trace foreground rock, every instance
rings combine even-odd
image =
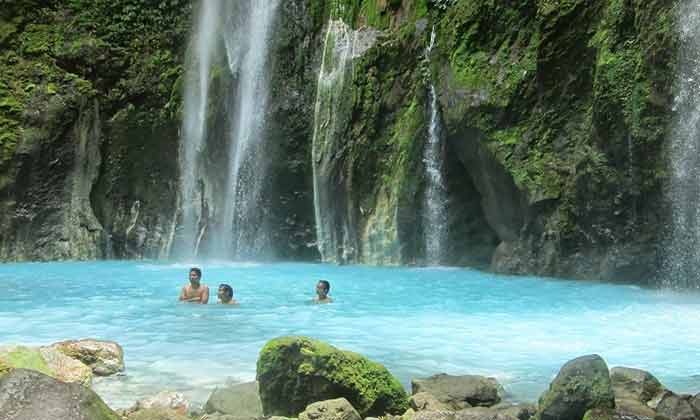
[[[436,397],[431,394],[427,392],[419,392],[412,396],[409,401],[410,408],[415,411],[446,411],[450,410],[447,405],[439,401]]]
[[[695,412],[691,403],[693,398],[689,395],[677,395],[668,391],[661,400],[656,408],[657,414],[664,416],[672,420],[696,420]]]
[[[21,420],[122,420],[93,391],[79,384],[64,383],[39,372],[25,369],[14,369],[0,379],[0,414],[2,419]]]
[[[454,376],[445,374],[438,374],[425,379],[416,379],[412,380],[412,391],[414,395],[422,392],[426,392],[432,395],[453,410],[458,410],[474,406],[491,406],[501,402],[500,391],[502,388],[496,379],[475,375]]]
[[[590,355],[577,358],[566,363],[560,370],[557,376],[551,384],[549,389],[540,397],[536,420],[581,420],[588,410],[597,408],[602,409],[613,409],[615,405],[614,397],[607,365],[599,355]]]
[[[91,339],[84,339],[82,340],[75,340],[65,341],[53,344],[52,347],[68,356],[78,360],[90,367],[93,373],[98,376],[109,376],[125,370],[123,349],[118,343],[110,341],[103,341]]]
[[[20,346],[4,346],[0,348],[0,376],[14,369],[30,369],[44,374],[65,382],[74,383],[78,383],[87,386],[91,385],[92,375],[91,370],[85,365],[79,361],[71,358],[52,348],[48,347],[35,348]]]
[[[363,417],[390,414],[402,414],[408,407],[408,398],[399,381],[383,366],[355,353],[340,350],[323,342],[304,337],[284,337],[269,341],[261,351],[257,365],[257,376],[263,410],[267,415],[296,416],[311,403],[344,397]]]
[[[258,391],[258,386],[257,382],[249,382],[215,389],[204,406],[205,413],[218,413],[234,415],[241,417],[247,417],[254,418],[263,416],[263,410]]]
[[[616,399],[625,400],[635,400],[645,404],[662,393],[665,389],[661,383],[652,375],[648,372],[639,369],[623,367],[615,367],[610,370],[611,383]]]
[[[336,399],[318,402],[309,405],[299,416],[299,420],[362,420],[359,414],[349,402],[344,397]]]

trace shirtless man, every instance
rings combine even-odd
[[[330,303],[333,301],[331,297],[327,296],[330,290],[330,285],[328,281],[324,280],[320,280],[316,286],[316,290],[317,296],[312,300],[316,303]]]
[[[209,299],[209,289],[207,285],[201,283],[201,269],[194,267],[190,269],[189,276],[190,284],[183,286],[179,299],[181,301],[192,303],[207,304]]]
[[[238,303],[233,297],[233,290],[231,286],[227,284],[221,284],[218,289],[217,296],[220,304],[237,305]]]

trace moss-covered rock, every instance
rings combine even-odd
[[[264,414],[270,415],[295,416],[304,410],[309,403],[343,397],[348,400],[363,417],[371,415],[382,415],[387,413],[400,414],[408,408],[408,398],[405,391],[397,379],[388,372],[385,367],[358,354],[341,350],[320,341],[304,337],[283,337],[269,341],[261,351],[257,364],[257,375]]]
[[[7,373],[14,369],[27,369],[39,372],[64,382],[77,383],[87,386],[91,385],[92,377],[92,373],[89,368],[78,360],[69,357],[50,347],[46,347],[34,348],[22,346],[5,346],[0,348],[0,375]]]
[[[590,355],[577,358],[566,363],[560,370],[558,375],[550,385],[549,389],[540,397],[537,412],[535,416],[535,420],[581,420],[589,409],[611,409],[615,408],[614,396],[607,366],[603,359],[596,355]]]

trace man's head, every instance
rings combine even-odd
[[[233,290],[231,286],[227,284],[220,284],[218,290],[218,299],[222,301],[223,302],[230,302],[233,297]]]
[[[201,271],[198,267],[194,267],[190,269],[189,275],[189,279],[191,284],[197,286],[200,284],[201,278]]]
[[[319,280],[316,286],[316,292],[319,298],[324,300],[327,296],[330,290],[330,285],[328,281],[324,280]]]

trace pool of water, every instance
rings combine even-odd
[[[189,264],[126,262],[101,262],[93,263],[0,264],[0,344],[41,345],[66,339],[90,337],[117,341],[124,347],[127,370],[124,376],[96,380],[94,388],[113,408],[128,407],[137,399],[164,389],[179,390],[196,402],[203,403],[214,387],[230,382],[254,380],[257,354],[267,340],[281,335],[307,335],[322,339],[340,348],[356,351],[384,364],[409,388],[411,378],[446,372],[452,374],[482,374],[497,377],[515,400],[536,400],[566,360],[589,353],[600,353],[610,366],[623,365],[649,370],[675,392],[700,392],[700,295],[626,286],[536,278],[500,276],[466,269],[341,267],[317,264],[203,264],[203,281],[212,288],[212,304],[218,283],[232,284],[239,307],[189,305],[176,302],[180,288],[187,280]],[[329,279],[335,303],[328,305],[309,305],[318,278]]]

